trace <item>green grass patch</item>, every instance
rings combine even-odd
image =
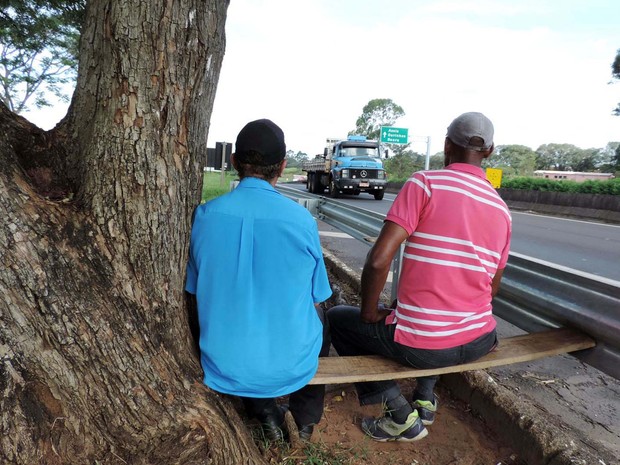
[[[224,194],[230,191],[230,183],[235,180],[239,180],[236,172],[225,172],[223,180],[221,172],[213,172],[205,171],[203,174],[203,183],[202,188],[201,203],[204,203],[214,198]]]

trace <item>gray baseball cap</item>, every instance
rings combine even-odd
[[[470,150],[481,151],[485,151],[489,149],[493,146],[493,142],[494,128],[492,123],[484,114],[477,112],[467,112],[454,119],[447,130],[447,137],[454,143]],[[474,137],[482,139],[483,145],[471,145],[470,140]]]

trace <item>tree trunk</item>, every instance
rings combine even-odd
[[[201,172],[206,156],[206,134],[225,46],[224,27],[228,0],[91,0],[81,40],[80,70],[76,90],[68,115],[53,131],[43,132],[0,104],[0,245],[0,412],[0,463],[33,464],[106,463],[157,464],[213,463],[218,464],[262,463],[262,458],[229,402],[201,385],[201,370],[190,341],[183,291],[191,211],[199,200]]]

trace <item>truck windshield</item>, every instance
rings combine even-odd
[[[377,148],[367,147],[344,147],[340,149],[339,156],[348,157],[354,157],[365,156],[375,158],[379,156]]]

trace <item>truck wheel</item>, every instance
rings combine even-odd
[[[307,191],[311,192],[311,187],[312,177],[313,177],[311,173],[308,173],[307,177],[306,186]]]
[[[321,183],[321,177],[319,173],[314,173],[313,175],[312,186],[312,190],[311,192],[315,194],[322,194],[324,189]]]
[[[339,191],[333,179],[330,182],[329,189],[329,193],[332,198],[338,198],[339,196]]]
[[[384,191],[382,190],[373,194],[375,199],[376,200],[382,200],[384,197]]]

